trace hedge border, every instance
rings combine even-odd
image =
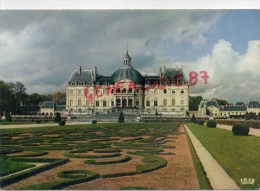
[[[78,155],[74,153],[81,153],[83,152],[75,151],[68,151],[70,152],[65,152],[64,155],[65,157],[76,158],[109,158],[121,156],[121,154],[119,153],[115,153],[103,155],[82,155],[78,154]]]
[[[127,162],[132,159],[129,155],[127,155],[122,159],[110,161],[103,161],[89,160],[85,160],[84,162],[85,164],[100,165],[114,164]]]
[[[0,186],[3,187],[19,181],[29,177],[40,173],[58,166],[65,164],[69,162],[69,159],[56,159],[50,158],[52,159],[34,158],[20,158],[16,157],[18,158],[11,158],[11,160],[22,162],[48,162],[48,164],[32,169],[9,177],[4,178],[0,180]]]
[[[146,173],[157,170],[166,166],[167,166],[167,160],[158,156],[151,155],[146,153],[134,153],[136,152],[130,153],[129,151],[129,154],[138,155],[144,157],[142,160],[143,163],[144,161],[144,164],[136,166],[136,170],[134,171],[128,172],[124,172],[109,174],[102,175],[102,178],[110,178],[124,176],[129,176],[133,175]],[[155,160],[152,162],[150,161]]]
[[[22,190],[42,190],[51,190],[56,189],[54,190],[61,189],[62,189],[68,186],[69,186],[81,183],[88,181],[90,181],[96,179],[100,177],[100,175],[92,171],[87,171],[94,173],[91,176],[87,177],[80,178],[68,180],[58,181],[56,181],[44,183],[33,185],[22,188]]]

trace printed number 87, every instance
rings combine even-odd
[[[193,71],[189,73],[189,83],[191,86],[195,86],[197,84],[198,80],[198,73]],[[201,76],[204,80],[204,83],[207,84],[207,79],[210,77],[208,76],[206,71],[200,71]]]

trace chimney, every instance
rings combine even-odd
[[[78,71],[78,75],[80,75],[82,71],[81,65],[80,67],[79,65]]]

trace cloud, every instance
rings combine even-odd
[[[197,60],[189,62],[176,62],[170,66],[184,65],[187,77],[189,78],[189,73],[193,71],[198,72],[198,83],[194,86],[190,86],[191,94],[197,95],[201,95],[208,98],[220,98],[235,102],[236,101],[248,101],[247,97],[258,100],[260,93],[260,74],[259,76],[260,67],[259,63],[260,57],[260,40],[256,40],[248,42],[248,48],[245,54],[241,55],[233,49],[231,43],[225,40],[221,39],[214,46],[210,54],[199,58]],[[202,71],[206,71],[209,77],[206,85],[204,80],[199,73]]]
[[[206,97],[222,97],[228,99],[242,99],[247,93],[252,98],[259,97],[259,92],[256,87],[260,89],[258,84],[259,80],[259,40],[249,41],[246,53],[242,54],[234,50],[230,41],[219,35],[217,28],[219,21],[224,19],[227,11],[201,10],[109,10],[57,11],[1,11],[0,29],[0,80],[11,81],[20,81],[25,84],[28,93],[38,92],[43,93],[49,93],[56,90],[65,91],[65,85],[74,67],[80,65],[84,68],[89,69],[96,65],[100,74],[109,75],[122,66],[122,59],[128,47],[132,61],[132,65],[143,74],[158,74],[159,67],[164,65],[169,66],[183,65],[188,75],[190,71],[198,72],[204,70],[208,72],[209,78],[206,86],[200,77],[197,86],[190,89],[193,94],[203,93]]]

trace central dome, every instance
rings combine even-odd
[[[142,84],[144,80],[143,76],[137,71],[133,69],[133,67],[131,65],[131,58],[128,53],[128,50],[124,58],[123,59],[123,64],[122,68],[116,71],[111,77],[111,82],[114,83],[123,80],[129,80],[133,81],[137,84]]]
[[[133,81],[137,84],[142,84],[144,80],[143,81],[143,76],[137,71],[135,70],[131,67],[125,67],[127,68],[122,68],[120,69],[115,72],[114,73],[111,77],[111,82],[113,83],[123,80],[129,80]]]

